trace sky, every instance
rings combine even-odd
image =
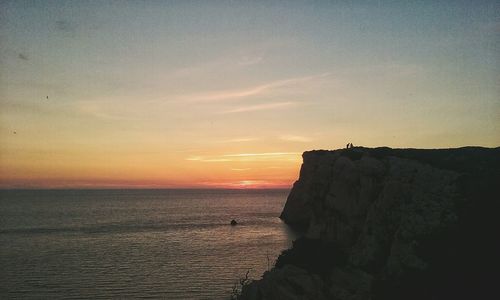
[[[443,148],[473,145],[489,147],[500,147],[500,4],[496,1],[1,1],[0,6],[0,188],[289,188],[298,177],[302,151],[343,148],[348,142],[367,147],[384,146],[406,148]]]

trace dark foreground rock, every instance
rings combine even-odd
[[[262,279],[243,288],[242,299],[485,299],[490,299],[496,291],[495,285],[497,268],[499,215],[497,202],[500,198],[500,148],[493,149],[474,147],[432,150],[376,148],[355,148],[330,151],[305,151],[299,180],[294,184],[281,216],[286,223],[305,232],[305,237],[295,242],[293,248],[283,252],[270,272],[266,272]]]

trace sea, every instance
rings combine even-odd
[[[131,299],[229,299],[233,289],[246,274],[252,279],[257,279],[270,268],[281,251],[290,247],[295,235],[279,218],[289,190],[163,190],[0,190],[0,299],[108,299],[112,298]],[[239,223],[235,226],[229,225],[233,219]]]

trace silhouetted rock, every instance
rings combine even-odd
[[[491,149],[477,147],[431,150],[357,147],[332,151],[305,151],[299,179],[294,185],[280,217],[289,225],[304,230],[307,239],[296,241],[292,249],[283,252],[272,271],[280,275],[266,274],[263,279],[252,284],[252,295],[267,294],[269,285],[266,281],[274,280],[282,289],[273,289],[273,298],[248,296],[244,289],[243,299],[290,299],[285,294],[302,295],[296,299],[429,299],[462,299],[483,298],[494,288],[492,272],[497,270],[490,263],[495,260],[498,249],[496,242],[498,223],[496,201],[500,194],[500,148]],[[287,288],[283,281],[292,282],[294,274],[308,273],[316,286],[321,286],[321,293],[307,289]],[[280,270],[290,265],[302,269],[293,273]],[[275,294],[282,290],[284,294]]]
[[[234,220],[231,220],[230,225],[233,226],[237,225],[238,224],[236,220],[232,219]]]
[[[276,268],[269,272],[264,273],[262,281],[255,281],[243,287],[242,299],[252,299],[273,300],[288,299],[292,300],[297,299],[324,300],[328,299],[323,292],[325,288],[325,284],[319,275],[314,274],[290,264],[286,265],[282,268]]]

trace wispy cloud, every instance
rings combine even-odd
[[[311,142],[309,141],[313,140],[307,137],[295,135],[283,135],[278,138],[285,141],[296,142],[300,142],[304,143],[307,142]]]
[[[112,102],[104,100],[102,101],[93,100],[89,101],[79,101],[75,103],[77,111],[81,113],[95,117],[100,119],[109,120],[136,120],[139,118],[131,116],[130,112],[124,111],[125,110],[119,111],[109,107],[113,107]]]
[[[205,102],[220,101],[231,100],[261,95],[272,90],[282,88],[289,86],[295,86],[329,76],[330,72],[317,75],[293,78],[283,80],[279,80],[247,88],[215,91],[183,96],[180,100],[184,101],[199,102]]]
[[[242,66],[247,66],[254,65],[260,63],[263,59],[263,57],[261,56],[245,56],[241,57],[239,62],[237,63]]]
[[[193,156],[185,159],[185,160],[190,161],[210,162],[223,162],[232,161],[231,159],[223,158],[208,158],[197,156]]]
[[[229,64],[227,60],[219,59],[208,61],[193,65],[181,67],[172,71],[170,75],[172,78],[176,78],[195,77],[210,71],[217,69],[227,69]]]
[[[251,168],[231,168],[232,171],[244,171],[251,170]]]
[[[279,102],[277,103],[270,103],[253,105],[240,107],[233,109],[227,110],[220,112],[223,114],[237,113],[246,112],[275,109],[287,107],[290,106],[298,104],[295,102]]]
[[[287,46],[289,42],[284,38],[278,40],[274,39],[265,41],[252,41],[252,44],[241,45],[242,49],[234,49],[236,52],[226,53],[220,57],[215,57],[210,60],[183,66],[177,69],[172,70],[170,76],[173,78],[183,78],[187,77],[191,78],[201,76],[208,76],[214,73],[228,73],[259,64],[266,60],[266,53],[272,49],[279,49]]]
[[[293,155],[302,154],[298,152],[267,152],[265,153],[245,153],[235,154],[231,154],[221,155],[224,157],[243,157],[262,156],[276,156]]]
[[[404,76],[404,77],[424,74],[426,70],[423,65],[416,64],[396,62],[391,62],[389,63],[383,63],[363,66],[357,69],[351,69],[351,71],[359,72],[376,76],[378,77],[383,76],[388,76],[399,77]]]
[[[191,156],[193,157],[189,157],[184,160],[193,161],[198,161],[202,160],[202,157],[198,156]]]
[[[190,96],[188,100],[195,102],[212,101],[221,101],[230,99],[241,98],[257,95],[273,87],[273,84],[265,84],[249,88],[237,90],[224,90],[213,92],[208,92],[203,94],[199,94]]]
[[[243,138],[238,138],[223,140],[219,141],[219,143],[240,143],[245,142],[256,141],[260,139],[253,137],[245,137]]]
[[[221,162],[244,161],[253,161],[272,160],[276,160],[295,161],[300,159],[301,152],[266,152],[264,153],[244,153],[228,154],[212,156],[191,156],[186,158],[187,161],[210,162]]]
[[[240,180],[242,181],[226,182],[200,182],[203,186],[216,187],[235,188],[239,189],[244,188],[282,188],[290,186],[290,182],[282,180],[278,181],[272,180],[274,181],[256,180]]]
[[[219,72],[230,72],[239,69],[258,64],[264,59],[263,55],[253,55],[249,55],[233,56],[228,57],[226,56],[188,66],[184,66],[173,70],[170,74],[171,78],[175,78],[196,77],[202,75],[207,75],[208,73]]]

